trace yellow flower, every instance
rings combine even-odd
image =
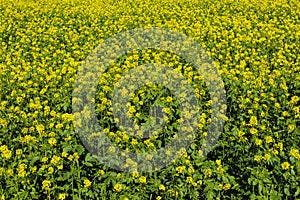
[[[51,174],[54,172],[54,168],[53,167],[49,167],[48,169],[48,173]]]
[[[14,173],[15,172],[11,169],[7,169],[6,172],[7,176],[12,176]]]
[[[27,134],[28,132],[28,128],[22,128],[22,133]]]
[[[256,155],[255,154],[254,160],[256,161],[260,161],[262,158],[262,156]]]
[[[299,113],[300,111],[300,107],[294,107],[293,110],[294,113]]]
[[[59,166],[58,164],[57,169],[62,170],[63,168],[63,164],[60,165]]]
[[[253,126],[257,126],[258,125],[258,121],[256,117],[257,116],[251,116],[250,121],[250,125]]]
[[[297,96],[293,96],[290,101],[289,104],[292,105],[296,104],[299,100],[299,97]]]
[[[22,170],[18,172],[18,177],[25,177],[26,175],[26,171]]]
[[[99,173],[100,175],[104,175],[105,173],[105,171],[104,170],[100,170]]]
[[[73,137],[69,136],[63,139],[67,142],[71,140],[72,138]]]
[[[212,170],[210,169],[206,169],[204,173],[205,177],[210,177],[212,174]]]
[[[218,173],[223,174],[225,170],[220,166],[218,167],[217,168]]]
[[[169,96],[166,98],[166,102],[170,103],[171,101],[172,103],[172,99],[173,100],[171,96]]]
[[[86,188],[91,186],[91,181],[90,181],[87,179],[85,179],[83,183],[84,183],[84,187],[86,187]]]
[[[138,141],[137,140],[133,138],[131,144],[134,146],[138,144]]]
[[[24,170],[28,167],[27,166],[26,164],[21,164],[19,165],[17,170],[20,171]]]
[[[264,157],[265,160],[270,160],[271,157],[270,154],[265,154]]]
[[[47,168],[47,165],[42,165],[40,169],[43,171],[44,170]]]
[[[186,168],[186,166],[178,166],[178,168],[177,166],[175,170],[180,174],[181,173],[183,173],[183,172]]]
[[[293,124],[289,124],[288,127],[288,132],[291,132],[295,130],[295,125]]]
[[[196,171],[194,169],[193,166],[190,166],[188,169],[188,172],[192,174]]]
[[[74,157],[72,156],[74,155],[69,155],[68,158],[68,160],[72,161]]]
[[[290,154],[293,158],[294,157],[298,159],[300,159],[300,157],[299,150],[297,149],[292,149],[290,150]]]
[[[59,193],[58,199],[60,200],[64,200],[66,198],[66,194],[65,193],[61,193],[60,195]]]
[[[251,128],[250,131],[251,134],[254,135],[258,133],[258,130],[254,128]]]
[[[51,132],[47,135],[50,137],[54,138],[56,135],[56,133],[55,132]]]
[[[65,158],[69,155],[68,154],[67,152],[62,152],[62,157]]]
[[[222,189],[223,188],[223,184],[221,183],[217,185],[220,187],[218,188]]]
[[[122,174],[120,173],[117,174],[117,179],[120,179],[122,176]]]
[[[287,111],[283,111],[285,112],[282,112],[282,116],[285,117],[289,116],[289,113]]]
[[[273,142],[273,140],[271,136],[266,136],[265,141],[267,142],[265,143],[269,143]]]
[[[262,144],[262,140],[260,139],[256,139],[255,143],[258,147],[259,146]]]
[[[2,158],[3,156],[6,160],[7,159],[11,158],[12,154],[13,153],[9,150],[6,150],[2,151]]]
[[[22,153],[22,149],[17,149],[16,152],[17,155],[21,155]]]
[[[37,166],[35,166],[31,168],[30,171],[33,173],[37,171]]]
[[[114,187],[114,188],[117,192],[121,192],[123,188],[123,186],[121,184],[117,183]]]
[[[54,165],[55,165],[59,162],[61,158],[58,156],[54,155],[51,160],[50,163]]]
[[[187,177],[186,180],[187,183],[193,183],[193,178],[191,177]]]
[[[223,186],[224,190],[229,190],[231,188],[231,184],[228,183]]]
[[[239,136],[237,137],[242,137],[245,133],[243,131],[239,131],[237,135]]]
[[[272,151],[274,155],[278,155],[279,152],[277,151],[279,150],[273,149]]]
[[[1,147],[0,145],[0,151],[2,152],[8,150],[8,147],[6,145],[2,145]]]
[[[57,140],[54,138],[50,138],[49,137],[48,142],[50,145],[51,146],[56,146]]]
[[[49,189],[51,185],[51,181],[45,180],[42,182],[42,189],[44,190],[48,190]]]
[[[142,176],[139,178],[140,183],[144,183],[142,184],[146,183],[146,177]]]
[[[288,162],[283,162],[281,165],[282,169],[285,170],[289,169],[290,165]]]
[[[162,184],[159,185],[159,190],[161,190],[165,191],[165,186]]]
[[[279,148],[281,152],[283,149],[283,143],[280,142],[276,144],[275,147]]]
[[[140,172],[136,171],[132,173],[132,177],[137,178],[139,174],[139,173]]]
[[[76,151],[73,155],[74,159],[77,160],[79,159],[79,156],[77,152]]]

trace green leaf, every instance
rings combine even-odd
[[[207,200],[213,200],[215,196],[214,192],[212,191],[208,191],[207,195],[206,196]]]
[[[294,195],[294,197],[297,197],[300,193],[300,187],[298,186],[296,191]]]
[[[94,165],[92,163],[88,162],[83,162],[83,164],[89,167],[92,167]]]
[[[76,145],[76,147],[75,148],[78,153],[81,154],[85,151],[85,148],[81,145]]]
[[[287,187],[284,188],[284,192],[286,195],[290,195],[289,188]]]
[[[41,158],[38,156],[34,156],[36,157],[32,157],[30,163],[31,166],[33,166],[35,162],[39,160]]]
[[[258,191],[261,196],[263,188],[263,187],[260,183],[258,186]]]

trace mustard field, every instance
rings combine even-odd
[[[172,199],[255,199],[259,200],[300,199],[300,3],[296,0],[155,0],[151,1],[133,0],[48,0],[2,0],[0,6],[0,200],[43,199],[56,200],[73,199],[159,200]],[[196,45],[200,45],[205,51],[211,67],[203,64],[202,71],[197,68]],[[159,130],[152,124],[156,121],[164,122]],[[132,30],[143,30],[139,39]],[[182,42],[188,38],[195,43]],[[114,40],[115,36],[128,38]],[[96,62],[105,62],[105,67]],[[149,30],[157,31],[150,34]],[[100,142],[104,137],[106,142]]]

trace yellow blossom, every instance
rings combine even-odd
[[[273,138],[270,136],[266,136],[265,140],[267,144],[273,142]]]
[[[285,170],[289,169],[290,165],[288,162],[283,162],[281,165],[282,169]]]
[[[66,194],[64,193],[60,193],[62,194],[59,194],[58,198],[59,200],[63,200],[66,199]]]
[[[123,186],[121,184],[117,183],[114,187],[114,188],[117,192],[121,192],[123,188]]]
[[[165,191],[165,186],[162,184],[159,185],[159,190],[161,190]]]
[[[256,135],[258,132],[258,130],[254,128],[252,128],[251,127],[250,132],[252,135]]]
[[[50,138],[49,137],[48,142],[50,145],[51,146],[56,146],[57,142],[58,141],[54,138]]]
[[[87,179],[86,179],[82,182],[84,183],[84,187],[86,187],[86,188],[91,186],[91,181],[90,181]]]
[[[256,117],[257,116],[251,116],[250,121],[250,125],[253,126],[257,126],[258,125],[258,121]]]
[[[223,186],[224,190],[229,190],[231,188],[231,184],[227,183]]]
[[[298,159],[300,159],[300,157],[299,150],[297,149],[292,149],[290,150],[290,154],[293,158],[294,157]]]
[[[51,181],[47,180],[44,180],[42,183],[42,189],[44,190],[48,190],[49,189],[51,185]]]
[[[146,183],[146,177],[142,176],[139,178],[140,183],[144,183],[142,184]]]

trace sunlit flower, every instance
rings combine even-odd
[[[86,187],[86,188],[91,186],[91,181],[90,181],[87,179],[85,179],[83,183],[84,183],[84,187]]]
[[[144,183],[142,184],[146,183],[146,177],[142,176],[139,178],[140,183]]]
[[[290,168],[290,164],[287,162],[283,162],[281,165],[282,169],[285,170],[289,169]]]
[[[265,141],[267,142],[265,143],[269,143],[273,142],[273,138],[270,136],[266,136]]]
[[[114,187],[114,188],[117,192],[121,192],[123,188],[123,186],[121,184],[117,183]]]
[[[59,194],[58,198],[59,200],[63,200],[66,199],[66,194],[64,193],[60,193],[62,194]]]

